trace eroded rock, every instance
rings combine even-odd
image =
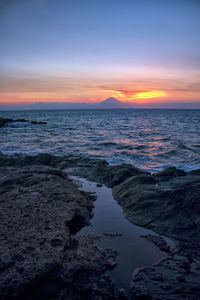
[[[7,156],[0,153],[0,161],[2,177],[0,193],[3,205],[2,216],[8,214],[8,218],[3,220],[2,227],[6,226],[10,231],[8,241],[11,245],[8,252],[2,251],[0,263],[0,274],[8,274],[6,278],[15,278],[6,280],[4,287],[8,286],[13,294],[12,287],[19,292],[20,282],[22,287],[21,293],[30,289],[37,286],[37,297],[42,294],[44,300],[47,295],[53,295],[53,299],[65,299],[66,295],[72,299],[81,294],[84,299],[112,299],[114,295],[114,285],[103,273],[108,268],[114,267],[116,254],[109,250],[100,250],[93,243],[95,237],[75,238],[74,233],[89,220],[93,203],[89,195],[75,192],[76,196],[73,200],[69,197],[75,195],[65,191],[60,194],[68,199],[65,205],[58,190],[63,189],[61,182],[65,182],[71,188],[72,182],[66,177],[66,173],[56,169],[66,169],[72,174],[113,187],[113,195],[122,207],[127,218],[133,223],[152,229],[158,233],[176,239],[178,247],[170,252],[170,256],[153,266],[139,269],[133,274],[131,283],[132,299],[196,299],[200,298],[199,288],[200,284],[200,268],[199,257],[200,237],[199,233],[200,217],[200,174],[199,170],[186,173],[175,168],[170,168],[153,175],[129,165],[110,166],[106,161],[70,155],[61,157],[45,154],[41,154],[33,157],[24,155]],[[21,252],[20,229],[27,235],[22,239],[25,253]],[[150,238],[160,248],[167,246],[160,241]],[[120,296],[123,300],[128,295],[121,293]],[[57,206],[61,200],[60,211]],[[41,225],[46,218],[45,226]],[[33,274],[44,274],[39,277]],[[26,268],[28,261],[30,269]],[[54,217],[60,214],[61,218]],[[16,206],[21,207],[21,212]],[[12,225],[8,222],[12,219]],[[42,237],[39,242],[38,236]],[[41,202],[41,207],[37,202]],[[29,226],[33,222],[34,226]],[[42,266],[39,270],[37,266]],[[46,191],[45,186],[49,187]],[[52,212],[49,216],[48,211]],[[22,214],[23,218],[19,218]]]
[[[175,172],[174,168],[170,177],[167,171],[167,180],[162,179],[160,182],[160,176],[154,175],[145,175],[132,177],[113,188],[113,193],[114,197],[120,204],[123,208],[126,215],[131,222],[154,230],[159,233],[172,237],[178,240],[199,245],[200,236],[198,229],[200,225],[200,177],[198,174],[192,175],[188,173],[184,174],[178,171]],[[178,174],[176,177],[173,173]]]
[[[165,259],[151,267],[146,267],[140,268],[135,271],[132,276],[131,285],[132,299],[147,299],[166,299],[164,300],[173,299],[185,299],[192,300],[199,299],[200,295],[200,284],[199,286],[200,271],[196,269],[199,265],[199,261],[195,261],[191,263],[184,257],[178,256],[173,257],[169,257]],[[187,264],[188,268],[187,270],[182,270],[182,263]]]
[[[132,177],[113,188],[113,195],[122,207],[128,219],[133,223],[152,229],[156,232],[176,239],[177,247],[171,252],[166,243],[158,237],[153,235],[146,236],[147,239],[157,245],[160,249],[170,253],[170,256],[159,263],[152,266],[138,269],[133,273],[131,285],[132,299],[191,299],[191,300],[200,298],[200,275],[199,271],[200,259],[199,255],[200,239],[200,234],[199,230],[200,222],[200,172],[192,172],[186,173],[175,168],[170,168],[154,175],[145,175]]]
[[[110,249],[100,249],[94,245],[92,237],[75,237],[74,233],[81,228],[84,224],[89,222],[93,205],[94,198],[90,193],[79,191],[72,181],[68,179],[65,172],[43,165],[33,165],[29,166],[17,167],[9,166],[0,168],[0,200],[1,204],[0,217],[0,299],[70,299],[101,299],[106,299],[107,295],[112,296],[114,292],[114,286],[112,282],[104,273],[108,268],[114,268],[116,252]]]

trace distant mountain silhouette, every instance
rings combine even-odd
[[[97,104],[99,105],[99,106],[107,108],[120,108],[125,105],[123,104],[125,103],[123,103],[117,99],[113,97],[111,97]]]
[[[58,102],[60,101],[52,102],[38,102],[30,104],[18,105],[10,105],[0,104],[0,111],[7,110],[39,110],[70,109],[124,109],[128,109],[137,108],[144,109],[142,108],[159,109],[200,109],[200,102],[190,102],[186,103],[180,102],[168,103],[167,101],[162,103],[152,103],[150,102],[146,104],[138,103],[122,102],[117,99],[113,97],[107,99],[100,102],[92,102],[94,103],[84,102],[79,103],[75,102]]]

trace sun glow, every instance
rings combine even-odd
[[[132,99],[140,99],[155,98],[165,97],[166,95],[167,94],[163,91],[157,90],[154,90],[146,92],[141,92],[137,93],[134,95],[133,95]]]
[[[144,89],[139,91],[127,88],[129,89],[126,90],[124,89],[120,91],[121,90],[107,89],[102,91],[110,94],[108,95],[112,95],[114,97],[118,98],[119,100],[132,102],[134,100],[141,102],[141,100],[143,100],[155,98],[160,98],[168,96],[166,95],[168,94],[164,91],[160,90],[148,90]]]

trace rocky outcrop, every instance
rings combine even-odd
[[[176,170],[172,173],[170,167],[169,174],[167,169],[164,172],[153,175],[145,175],[132,177],[113,188],[113,195],[123,208],[126,215],[129,220],[134,223],[152,229],[157,232],[174,238],[178,240],[190,243],[194,247],[198,247],[200,239],[199,231],[200,221],[200,177],[198,173],[187,173]]]
[[[153,175],[141,175],[132,177],[113,188],[113,195],[122,207],[126,216],[131,222],[153,230],[156,232],[175,239],[177,247],[172,251],[160,237],[150,235],[145,238],[155,244],[161,249],[169,253],[169,257],[151,267],[140,268],[133,273],[131,284],[132,299],[185,299],[192,300],[200,298],[200,258],[199,254],[200,240],[200,234],[199,230],[200,224],[200,173],[198,170],[187,173],[181,170],[174,168],[170,168]]]
[[[135,271],[132,276],[131,283],[131,299],[151,299],[166,300],[170,299],[191,300],[195,300],[200,298],[200,286],[199,282],[200,274],[200,262],[197,260],[193,260],[176,255],[173,258],[169,257],[159,262],[151,267],[146,267],[140,268]]]
[[[8,124],[9,123],[15,122],[13,121],[15,120],[8,118],[0,118],[0,128]]]
[[[27,156],[22,154],[18,154],[11,156],[0,154],[0,166],[11,166],[21,167],[29,165],[44,165],[66,170],[71,174],[86,178],[106,185],[113,188],[113,195],[122,207],[128,219],[134,223],[154,230],[157,232],[182,241],[197,244],[198,228],[200,224],[200,207],[199,203],[200,185],[200,173],[198,170],[187,173],[181,170],[174,168],[169,168],[161,172],[152,175],[131,165],[126,164],[111,166],[104,160],[93,159],[71,155],[67,156],[53,156],[49,154],[41,154],[34,156]]]
[[[158,233],[175,239],[177,247],[173,250],[168,247],[163,239],[151,235],[144,237],[155,244],[164,251],[169,253],[168,257],[155,265],[150,267],[141,268],[134,272],[131,281],[131,299],[200,299],[200,267],[199,258],[200,236],[199,230],[200,222],[200,169],[188,173],[174,168],[170,168],[152,175],[149,173],[126,164],[111,167],[105,160],[92,159],[70,155],[61,157],[44,154],[33,156],[19,155],[7,156],[0,153],[0,170],[1,174],[0,193],[2,208],[0,214],[2,237],[2,245],[0,267],[1,293],[6,298],[9,292],[13,297],[20,295],[21,299],[38,299],[42,294],[42,299],[88,299],[112,299],[114,295],[114,288],[112,282],[103,274],[107,268],[114,268],[116,252],[108,249],[99,249],[94,245],[92,236],[88,237],[77,237],[73,234],[87,223],[91,215],[93,201],[90,194],[78,191],[62,170],[66,170],[70,173],[112,187],[114,197],[122,207],[126,217],[133,223],[153,230]]]
[[[0,157],[0,165],[6,166],[12,164],[19,166],[41,164],[50,166],[65,170],[69,173],[73,175],[86,178],[91,181],[102,183],[109,187],[112,187],[119,184],[127,179],[136,175],[146,175],[150,173],[135,167],[129,164],[125,164],[110,166],[106,160],[93,159],[89,158],[72,155],[64,156],[54,156],[46,153],[44,154],[39,154],[35,156],[29,156],[21,154],[17,154],[13,156],[9,156],[1,154]]]
[[[79,191],[63,171],[48,166],[36,165],[17,167],[11,166],[0,167],[0,201],[1,205],[0,218],[0,299],[105,299],[112,296],[114,292],[114,287],[112,281],[104,273],[108,268],[112,268],[117,253],[113,250],[96,248],[91,237],[77,237],[73,234],[88,222],[92,212],[94,197],[87,192]]]
[[[42,125],[47,124],[47,122],[41,121],[31,121],[31,124],[37,125],[37,124],[41,125],[42,123]]]
[[[0,128],[5,126],[9,126],[8,125],[10,122],[11,124],[17,122],[24,123],[39,124],[47,124],[47,122],[41,121],[31,121],[24,119],[18,119],[4,118],[0,118]],[[11,127],[18,127],[15,125],[11,125]]]
[[[162,251],[169,253],[171,249],[170,248],[170,247],[164,239],[163,237],[157,235],[149,234],[147,235],[140,235],[140,236],[148,241],[152,242],[154,244]]]

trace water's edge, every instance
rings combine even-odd
[[[91,224],[82,228],[76,235],[86,235],[90,234],[95,235],[99,235],[95,242],[99,247],[106,248],[113,248],[117,250],[119,254],[117,260],[117,265],[113,270],[108,272],[115,281],[117,289],[123,288],[129,291],[131,276],[134,270],[141,267],[150,266],[167,257],[167,253],[163,252],[155,245],[141,237],[141,235],[154,235],[158,236],[158,234],[152,231],[133,224],[125,218],[121,207],[114,199],[112,195],[112,190],[103,185],[98,187],[97,183],[75,176],[70,176],[76,184],[78,180],[79,189],[97,194],[97,198],[94,204],[95,208],[93,209],[94,215],[91,220]],[[171,239],[164,237],[170,248],[175,246],[174,242]]]
[[[173,166],[189,171],[198,168],[200,163],[199,157],[200,131],[200,110],[132,110],[82,111],[77,110],[71,111],[64,111],[26,111],[0,112],[0,117],[18,119],[35,120],[39,122],[45,122],[48,124],[37,124],[16,122],[0,129],[1,140],[0,151],[6,154],[21,153],[32,155],[43,153],[48,153],[54,155],[68,155],[70,154],[81,155],[92,158],[105,159],[112,165],[128,163],[140,168],[154,172],[159,171],[166,167]]]

